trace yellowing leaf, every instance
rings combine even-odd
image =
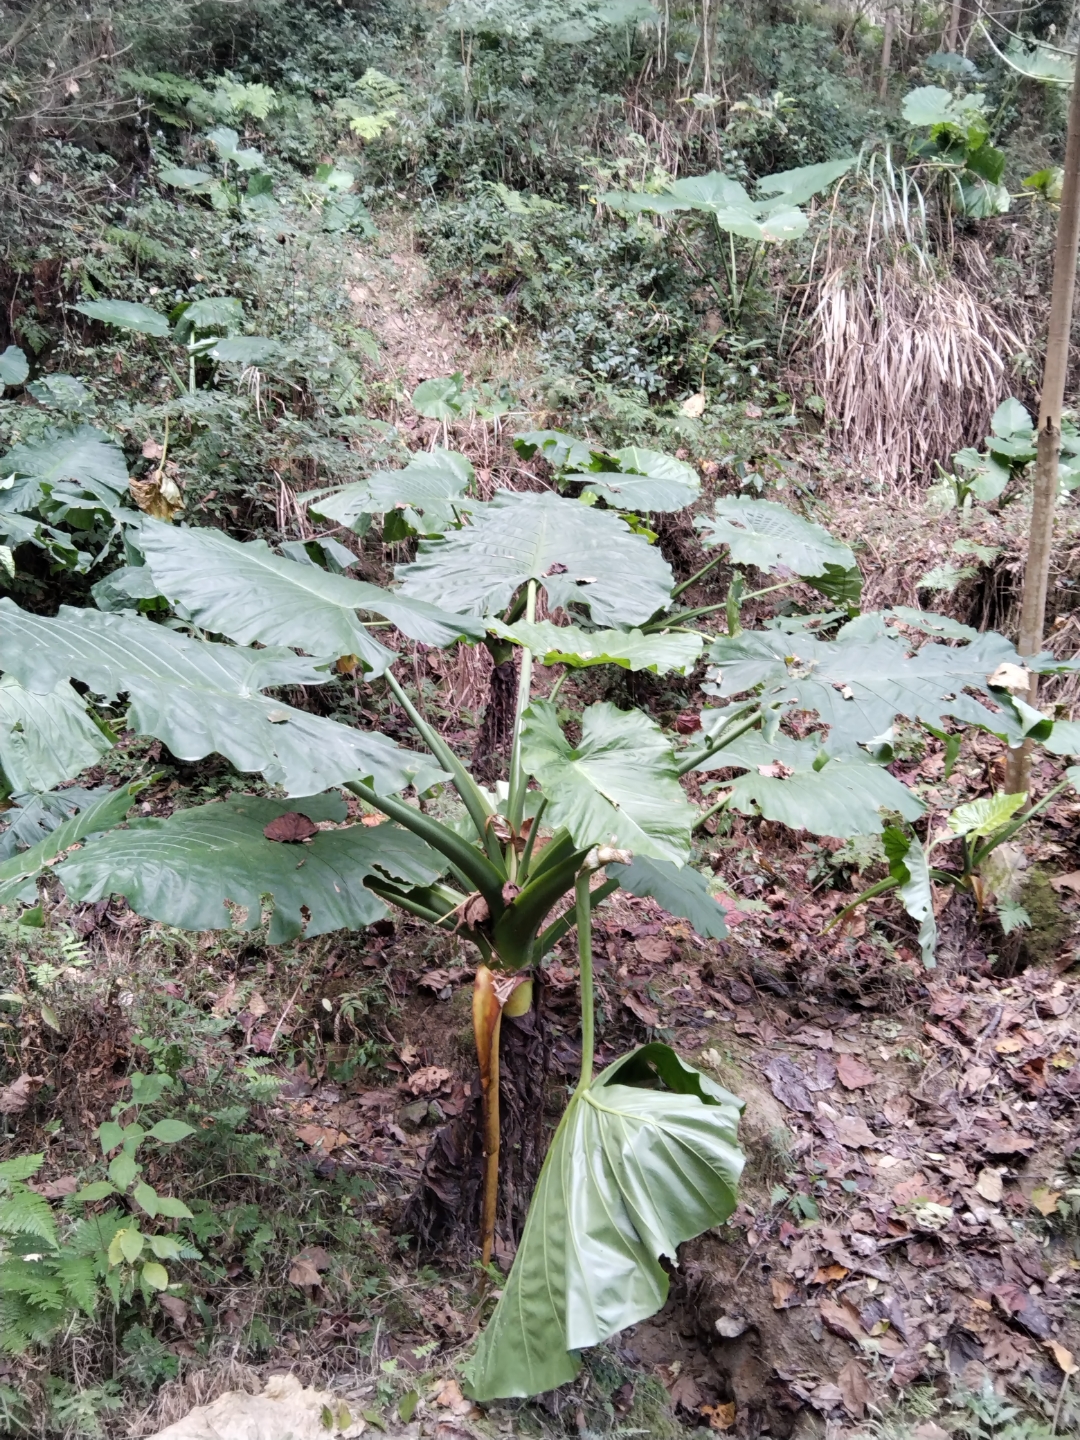
[[[165,1290],[169,1283],[168,1273],[165,1267],[156,1261],[151,1261],[143,1265],[141,1273],[142,1280],[153,1289],[160,1291]]]
[[[1080,1367],[1076,1364],[1073,1354],[1058,1342],[1047,1340],[1046,1345],[1053,1355],[1056,1362],[1066,1376],[1070,1376],[1076,1373]]]
[[[1031,1203],[1045,1218],[1056,1212],[1058,1202],[1063,1192],[1052,1190],[1046,1187],[1038,1187],[1031,1193]]]

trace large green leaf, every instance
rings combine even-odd
[[[1026,803],[1027,797],[1025,793],[1010,794],[998,793],[960,805],[951,812],[948,818],[948,829],[953,835],[962,836],[971,835],[978,838],[986,838],[1009,822],[1018,810]]]
[[[463,512],[472,509],[475,503],[464,498],[474,478],[473,466],[464,456],[441,448],[414,455],[407,466],[401,470],[376,472],[364,481],[336,489],[305,496],[312,514],[354,529],[361,517],[401,510],[408,526],[418,534],[437,535],[458,522]]]
[[[11,509],[32,508],[43,498],[43,485],[54,487],[65,482],[73,482],[105,500],[114,501],[128,489],[128,475],[123,452],[95,427],[85,425],[64,431],[50,426],[39,439],[14,446],[0,461],[0,475],[16,475],[26,477],[31,483],[20,490],[20,504],[5,500]]]
[[[689,865],[677,867],[667,862],[639,855],[628,865],[613,864],[606,867],[607,876],[618,880],[621,888],[636,896],[653,898],[668,913],[688,920],[699,935],[707,939],[724,939],[728,933],[724,911],[710,892],[704,876]]]
[[[0,863],[0,905],[13,905],[18,899],[28,903],[35,898],[37,877],[72,846],[84,842],[88,836],[110,829],[124,819],[136,795],[146,787],[147,781],[139,781],[112,792],[94,801],[76,815],[60,824],[44,839],[33,847]]]
[[[897,827],[889,827],[884,832],[883,841],[892,877],[901,881],[896,892],[907,914],[919,924],[919,941],[924,968],[931,969],[936,967],[937,926],[933,908],[933,895],[930,869],[927,855],[919,839],[915,835],[908,836]]]
[[[85,702],[64,679],[43,695],[23,688],[12,674],[0,676],[0,768],[11,789],[20,793],[51,790],[96,762],[112,745],[87,713]],[[12,603],[5,599],[0,604],[5,611]]]
[[[856,560],[850,548],[830,535],[824,528],[796,514],[784,506],[773,502],[744,497],[722,497],[715,502],[713,517],[701,517],[695,523],[706,545],[728,545],[732,562],[741,565],[752,565],[767,572],[782,569],[800,576],[822,576],[830,566],[846,570],[856,569]]]
[[[21,385],[27,380],[29,373],[29,366],[25,353],[20,347],[13,345],[8,345],[0,355],[0,387]]]
[[[47,692],[71,676],[110,700],[125,692],[130,698],[129,724],[138,732],[161,740],[177,758],[191,761],[217,751],[241,771],[258,771],[293,795],[308,795],[351,779],[366,778],[379,794],[389,794],[413,784],[422,791],[446,775],[425,755],[403,749],[381,733],[354,729],[258,693],[265,688],[325,683],[328,676],[309,661],[281,648],[247,649],[196,640],[144,618],[63,607],[55,618],[28,614],[5,598],[0,600],[0,666],[12,672],[30,689]]]
[[[965,691],[968,686],[989,695],[988,678],[1002,661],[1019,662],[1013,646],[1003,637],[991,631],[964,645],[948,646],[931,641],[912,655],[905,640],[884,628],[881,616],[870,614],[843,628],[831,642],[809,634],[786,635],[778,631],[747,632],[717,640],[708,654],[717,667],[703,687],[707,693],[727,698],[763,685],[765,696],[817,712],[830,729],[828,749],[833,752],[871,741],[888,730],[897,716],[926,721],[939,729],[946,715],[1006,736],[1022,733],[1004,692],[996,692],[992,698],[1001,707],[996,715]]]
[[[56,869],[70,897],[78,901],[94,901],[118,892],[138,913],[179,928],[196,931],[232,927],[251,930],[261,923],[261,896],[270,895],[274,905],[267,939],[275,945],[303,934],[311,937],[341,928],[361,928],[385,916],[387,908],[363,883],[369,877],[411,886],[430,885],[446,867],[438,855],[410,832],[390,824],[322,830],[303,844],[272,842],[262,832],[271,821],[295,808],[313,820],[344,817],[345,807],[339,796],[314,797],[294,804],[235,794],[227,800],[176,812],[168,819],[141,819],[90,842]],[[238,922],[234,906],[247,912]]]
[[[685,675],[691,673],[703,649],[704,637],[684,631],[643,634],[640,630],[601,630],[588,632],[577,626],[557,626],[549,621],[530,623],[522,621],[508,626],[494,619],[487,624],[492,633],[530,649],[543,665],[565,664],[578,668],[610,663],[632,671],[648,670],[656,674],[665,674],[673,671]]]
[[[542,583],[553,607],[587,606],[595,624],[640,625],[667,604],[673,583],[672,571],[660,553],[617,516],[550,493],[500,491],[494,500],[476,508],[470,525],[441,539],[421,541],[416,561],[397,568],[403,594],[475,615],[492,614],[506,607],[517,590],[530,578]]]
[[[445,646],[460,637],[481,638],[484,628],[418,599],[280,557],[262,541],[239,543],[217,530],[181,528],[146,519],[137,539],[161,593],[179,604],[201,625],[245,645],[253,641],[294,647],[321,656],[357,655],[372,672],[381,675],[395,656],[375,640],[356,614],[359,610],[385,617],[411,638],[433,646]]]
[[[660,1257],[675,1261],[679,1244],[724,1221],[734,1211],[743,1158],[736,1139],[741,1102],[685,1063],[667,1047],[653,1043],[610,1066],[571,1099],[545,1159],[514,1264],[495,1311],[465,1372],[469,1392],[478,1400],[535,1395],[572,1380],[580,1367],[578,1352],[659,1311],[667,1296],[669,1280]]]
[[[625,712],[606,702],[587,707],[582,718],[580,744],[572,748],[558,723],[555,707],[545,701],[536,701],[523,713],[522,754],[526,770],[534,777],[549,802],[545,820],[555,829],[566,828],[579,848],[611,843],[633,852],[682,864],[689,855],[691,826],[696,814],[679,785],[672,748],[659,727],[640,711]]]
[[[756,181],[756,189],[760,197],[769,197],[768,205],[800,206],[817,194],[826,189],[853,167],[858,157],[851,157],[809,165],[762,177]]]
[[[796,740],[779,733],[770,740],[752,731],[700,763],[695,769],[706,772],[735,767],[747,772],[722,784],[732,794],[731,806],[744,814],[756,815],[816,834],[840,837],[879,833],[883,827],[882,811],[898,813],[910,821],[923,813],[924,806],[900,781],[858,749],[830,759],[814,739]]]
[[[556,430],[518,432],[514,437],[514,448],[524,459],[530,459],[539,451],[542,457],[556,470],[587,470],[592,466],[594,453],[589,445],[564,432]]]
[[[139,303],[116,300],[85,301],[72,308],[92,318],[124,329],[146,334],[160,338],[168,336],[170,327],[167,317],[159,312]]]
[[[678,511],[693,503],[700,492],[700,480],[693,466],[663,453],[628,446],[611,454],[620,466],[618,471],[568,475],[566,479],[583,482],[583,491],[597,495],[614,508],[645,513]]]

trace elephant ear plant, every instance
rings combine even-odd
[[[93,795],[45,838],[0,863],[0,905],[37,902],[40,876],[53,872],[75,902],[121,893],[138,913],[187,930],[267,927],[270,944],[374,923],[392,906],[472,943],[478,953],[473,1014],[482,1096],[481,1258],[492,1258],[499,1176],[500,1032],[504,1015],[528,1015],[539,963],[576,925],[580,960],[583,1051],[580,1080],[545,1159],[513,1268],[468,1374],[476,1399],[533,1394],[573,1377],[579,1350],[656,1311],[667,1292],[661,1257],[731,1213],[742,1161],[735,1136],[740,1103],[661,1045],[647,1045],[594,1076],[591,912],[620,887],[689,920],[704,938],[724,938],[724,914],[691,861],[693,833],[725,807],[833,836],[881,831],[884,810],[913,822],[924,808],[885,768],[888,728],[898,713],[940,729],[946,715],[990,728],[1045,725],[985,678],[1016,653],[1000,636],[912,650],[882,614],[846,620],[858,591],[850,552],[815,527],[794,528],[771,508],[719,505],[707,538],[741,564],[790,564],[844,592],[844,624],[831,642],[809,633],[739,632],[711,640],[708,692],[720,701],[689,740],[667,735],[645,711],[599,702],[585,708],[575,739],[565,732],[554,696],[535,689],[535,661],[574,670],[598,665],[688,675],[710,639],[690,624],[726,604],[684,609],[670,569],[620,489],[681,482],[653,452],[567,453],[578,488],[600,475],[592,504],[550,492],[470,497],[467,471],[440,457],[437,475],[399,472],[408,505],[439,509],[391,591],[320,567],[307,546],[297,558],[214,531],[134,516],[127,530],[128,570],[147,573],[143,590],[175,609],[168,626],[136,613],[67,608],[47,618],[0,598],[0,765],[11,771],[0,792],[61,786],[112,741],[108,725],[89,708],[127,703],[126,725],[190,761],[213,753],[281,788],[282,798],[245,795],[124,823],[137,789]],[[520,653],[508,784],[485,789],[400,684],[384,627],[431,648],[495,640]],[[362,675],[404,710],[423,751],[315,714],[277,698],[343,673]],[[691,802],[679,781],[690,772],[740,772],[704,810]],[[816,710],[830,733],[798,740],[778,730],[786,709]],[[392,481],[382,474],[370,497],[348,497],[361,514],[392,509]],[[349,823],[342,787],[386,819],[380,825]],[[540,594],[571,623],[540,618]],[[989,692],[993,713],[965,692]]]

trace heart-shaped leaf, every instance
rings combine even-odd
[[[478,1400],[534,1395],[571,1381],[581,1367],[578,1352],[657,1312],[666,1300],[669,1280],[659,1258],[676,1259],[679,1244],[724,1221],[734,1210],[743,1157],[736,1140],[741,1102],[688,1065],[665,1045],[651,1044],[618,1061],[574,1095],[548,1151],[510,1276],[466,1373],[469,1392]]]
[[[535,778],[548,801],[546,820],[553,828],[566,828],[578,848],[609,843],[642,855],[682,864],[689,855],[691,826],[696,815],[680,785],[670,744],[659,727],[640,711],[622,711],[607,702],[588,707],[582,716],[580,744],[572,747],[559,725],[555,708],[546,701],[536,701],[524,712],[522,728],[522,756],[526,770]]]
[[[615,515],[554,494],[500,491],[492,502],[476,507],[469,525],[438,540],[421,540],[416,561],[396,569],[403,594],[473,615],[489,615],[504,609],[526,580],[536,579],[546,590],[551,607],[587,606],[595,624],[640,625],[667,604],[673,583],[670,567],[657,550]]]
[[[522,621],[510,626],[491,620],[488,627],[492,634],[528,648],[543,665],[567,664],[577,669],[602,664],[614,664],[634,672],[643,670],[662,675],[673,671],[685,675],[692,671],[703,649],[704,638],[684,631],[643,634],[639,629],[586,631],[577,626],[557,626],[549,621],[530,623]]]
[[[0,678],[0,768],[14,792],[45,792],[76,776],[111,748],[111,742],[87,713],[86,702],[63,680],[47,694],[37,694],[22,687],[13,675],[8,674]]]

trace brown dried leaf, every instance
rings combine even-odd
[[[317,827],[311,819],[299,811],[290,811],[278,816],[264,827],[264,836],[269,840],[281,843],[298,843],[308,839],[318,833]]]
[[[44,1079],[24,1073],[0,1091],[0,1114],[13,1115],[22,1113],[29,1105],[44,1083]]]
[[[348,1143],[350,1137],[345,1133],[331,1127],[325,1127],[314,1124],[308,1124],[298,1128],[295,1133],[300,1140],[310,1148],[328,1154],[333,1150]]]
[[[1013,1130],[1004,1130],[990,1133],[983,1142],[982,1147],[985,1153],[992,1155],[1008,1156],[1016,1154],[1026,1154],[1034,1148],[1034,1140]]]
[[[820,1304],[820,1313],[823,1321],[829,1329],[842,1338],[852,1340],[858,1343],[862,1341],[864,1335],[858,1311],[850,1301],[844,1300],[823,1299]]]
[[[180,1297],[164,1292],[157,1292],[157,1299],[160,1306],[182,1332],[185,1328],[189,1314],[187,1305]]]
[[[318,1270],[307,1260],[302,1257],[298,1257],[292,1261],[288,1276],[289,1282],[301,1287],[319,1286],[321,1282]]]
[[[860,1116],[841,1115],[835,1122],[836,1138],[844,1147],[856,1149],[876,1144],[876,1138],[870,1130],[865,1120]]]
[[[692,1376],[684,1372],[680,1372],[669,1387],[669,1393],[673,1407],[680,1407],[692,1412],[699,1411],[703,1401],[703,1397],[699,1388]]]
[[[710,1430],[722,1432],[732,1429],[735,1425],[736,1415],[736,1402],[720,1403],[716,1406],[700,1405],[699,1413],[705,1416]]]
[[[805,1073],[786,1055],[777,1055],[770,1058],[762,1068],[762,1073],[768,1078],[773,1095],[789,1109],[813,1114],[815,1107],[808,1092]]]
[[[1071,1352],[1059,1343],[1054,1341],[1045,1341],[1046,1347],[1051,1351],[1057,1364],[1066,1376],[1072,1376],[1079,1369]]]
[[[457,1381],[451,1377],[440,1382],[433,1397],[434,1404],[440,1407],[449,1409],[453,1415],[463,1416],[468,1414],[472,1408],[472,1402],[464,1397]]]
[[[797,1297],[797,1288],[793,1282],[785,1276],[774,1273],[770,1278],[770,1284],[773,1308],[779,1310],[790,1308],[800,1303]]]
[[[654,1028],[659,1026],[659,1015],[657,1009],[636,994],[632,992],[623,996],[623,1004],[644,1024],[648,1027]]]
[[[975,1183],[975,1189],[982,1198],[993,1204],[999,1204],[1003,1197],[1003,1183],[1001,1175],[997,1170],[986,1168],[980,1171]]]
[[[812,1278],[812,1283],[822,1285],[840,1281],[846,1278],[850,1272],[849,1268],[837,1263],[820,1267],[816,1270]]]
[[[851,1054],[841,1054],[836,1057],[837,1077],[846,1088],[853,1089],[865,1087],[875,1083],[877,1076],[871,1068]]]
[[[417,1096],[433,1094],[452,1080],[452,1072],[446,1068],[435,1066],[429,1066],[416,1071],[410,1078],[408,1082],[408,1088],[412,1094]]]
[[[864,1371],[855,1358],[851,1358],[837,1375],[836,1382],[840,1390],[844,1407],[853,1419],[861,1419],[865,1412],[869,1398],[869,1389]]]
[[[1033,1191],[1030,1198],[1032,1204],[1045,1218],[1056,1212],[1058,1203],[1063,1192],[1057,1191],[1040,1186]]]
[[[45,1199],[50,1200],[61,1199],[76,1192],[79,1188],[79,1183],[74,1175],[68,1175],[39,1185],[32,1185],[28,1186]]]
[[[638,938],[634,943],[636,952],[645,963],[658,965],[665,964],[672,956],[672,947],[670,942],[658,936]]]

